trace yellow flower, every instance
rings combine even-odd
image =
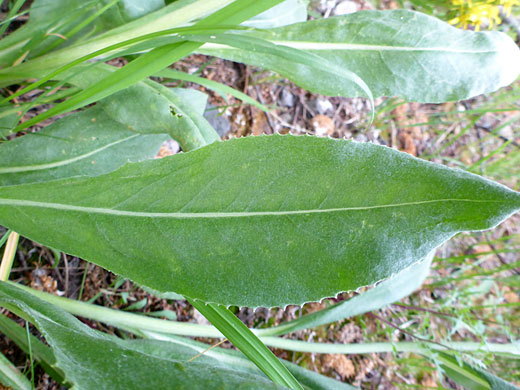
[[[476,31],[479,31],[482,24],[487,23],[490,29],[502,22],[500,15],[500,6],[502,6],[505,14],[510,15],[513,6],[520,5],[520,0],[451,0],[451,3],[458,8],[458,16],[448,21],[452,24],[455,24],[466,29],[470,25],[474,26]]]

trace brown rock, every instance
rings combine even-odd
[[[315,116],[310,123],[313,130],[317,136],[329,136],[333,134],[335,130],[334,124],[331,118],[330,118],[325,115],[320,115]]]

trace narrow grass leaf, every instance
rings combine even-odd
[[[18,131],[33,125],[52,116],[79,108],[102,99],[116,92],[126,88],[165,68],[174,62],[189,54],[203,43],[184,41],[186,42],[176,42],[155,48],[149,52],[140,56],[124,67],[114,72],[102,80],[75,95],[66,101],[27,121],[18,127]],[[237,0],[226,7],[197,22],[193,27],[203,27],[236,24],[248,19],[260,12],[267,9],[282,1],[280,0],[265,0],[260,3],[249,0]]]
[[[466,389],[471,390],[518,390],[518,387],[482,369],[473,366],[447,353],[438,351],[430,353],[430,358],[442,369],[443,373],[457,383],[461,385]]]
[[[242,92],[236,89],[221,83],[201,77],[172,69],[168,68],[156,73],[154,76],[196,83],[204,86],[209,89],[222,94],[228,94],[248,104],[255,106],[265,112],[270,112],[269,108]]]
[[[31,335],[30,338],[31,348],[33,357],[38,364],[42,366],[45,371],[55,380],[59,383],[63,383],[64,379],[64,374],[59,369],[55,367],[56,360],[51,349],[35,336]],[[25,329],[9,318],[4,315],[0,315],[0,332],[16,344],[23,352],[28,353],[29,349],[28,341]]]
[[[148,34],[188,24],[194,20],[202,18],[229,4],[232,0],[178,0],[165,7],[88,40],[53,52],[48,54],[8,68],[0,69],[0,85],[4,86],[23,81],[29,78],[40,78],[71,62],[94,52],[115,44]],[[3,59],[11,55],[14,50],[16,56],[20,56],[24,44],[37,33],[44,32],[48,28],[46,24],[42,29],[39,22],[35,22],[30,29],[23,27],[0,41],[0,64],[8,65],[12,62],[3,63]],[[45,21],[53,26],[54,20],[50,20],[47,13]],[[62,17],[63,6],[56,18]],[[65,2],[72,5],[74,10],[74,3]]]
[[[121,56],[133,54],[145,50],[150,50],[157,46],[163,46],[184,41],[178,34],[184,33],[201,34],[207,33],[211,34],[225,31],[233,26],[222,28],[213,27],[209,29],[205,28],[195,27],[185,27],[175,28],[148,34],[125,41],[119,42],[90,53],[58,68],[36,81],[3,99],[0,104],[10,101],[43,85],[49,80],[60,79],[59,75],[82,64],[91,59],[110,53],[110,56],[104,58],[105,61]],[[158,38],[163,38],[159,41],[155,40]]]
[[[23,14],[23,12],[19,14],[17,14],[17,13],[25,2],[25,0],[15,0],[14,2],[9,9],[8,13],[7,14],[0,24],[0,36],[2,36],[8,28],[10,24],[11,20],[12,21]]]
[[[31,390],[32,386],[27,377],[20,372],[4,355],[0,353],[0,385],[4,385],[7,389],[22,390]]]
[[[213,324],[216,328],[254,363],[274,382],[281,385],[295,390],[303,388],[288,370],[268,348],[228,309],[222,306],[213,304],[207,304],[203,302],[188,300],[192,305]]]

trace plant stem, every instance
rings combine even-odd
[[[0,238],[0,248],[2,247],[7,240],[12,230],[10,229],[6,231],[4,235]]]
[[[224,337],[218,330],[211,326],[149,318],[135,314],[123,312],[65,298],[32,289],[22,285],[8,282],[16,287],[21,288],[46,301],[72,314],[126,329],[132,332],[132,329],[174,335],[220,338]],[[291,340],[278,337],[270,337],[262,336],[261,330],[252,330],[265,344],[272,347],[295,351],[317,353],[362,354],[369,353],[404,352],[425,353],[426,343],[410,342],[385,342],[350,344],[313,343],[296,340]],[[520,356],[520,343],[514,343],[503,344],[493,343],[484,344],[477,342],[445,342],[442,344],[451,349],[462,352],[480,351],[485,352],[510,354]],[[435,344],[429,344],[427,348],[432,349],[444,350],[444,348]]]
[[[151,318],[135,314],[123,312],[87,303],[56,296],[36,290],[30,288],[22,285],[9,282],[14,286],[22,289],[72,314],[118,327],[124,327],[144,329],[163,333],[199,337],[213,337],[217,338],[224,337],[218,330],[211,326],[173,321],[168,321]]]
[[[7,281],[10,273],[16,252],[18,242],[19,238],[19,234],[13,231],[9,235],[4,253],[0,267],[0,281]]]
[[[372,353],[397,352],[411,352],[423,354],[426,349],[426,343],[410,342],[382,342],[351,344],[342,344],[314,343],[297,340],[293,340],[276,337],[260,337],[265,344],[273,347],[288,350],[302,352],[336,354],[361,354]],[[520,345],[513,343],[504,344],[492,343],[483,344],[476,342],[444,342],[443,345],[459,352],[468,352],[475,351],[512,354],[520,356]],[[428,349],[445,350],[443,347],[436,344],[428,344]]]

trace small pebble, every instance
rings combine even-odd
[[[503,137],[510,139],[514,139],[515,137],[515,135],[511,126],[507,125],[500,130],[498,134]]]
[[[362,133],[358,133],[354,138],[355,141],[362,142],[367,142],[368,140],[367,136],[366,135]]]
[[[281,93],[280,100],[281,105],[285,107],[293,107],[295,103],[295,99],[293,94],[285,89],[283,89]]]
[[[309,101],[309,105],[312,110],[319,114],[323,115],[327,113],[327,112],[331,112],[334,108],[332,104],[328,99],[321,97],[317,98]]]
[[[204,116],[221,137],[225,136],[231,129],[231,125],[230,121],[226,115],[226,113],[220,115],[219,111],[214,105],[208,104]]]
[[[357,12],[359,8],[358,4],[353,1],[341,1],[335,8],[333,12],[336,16],[351,14]]]

